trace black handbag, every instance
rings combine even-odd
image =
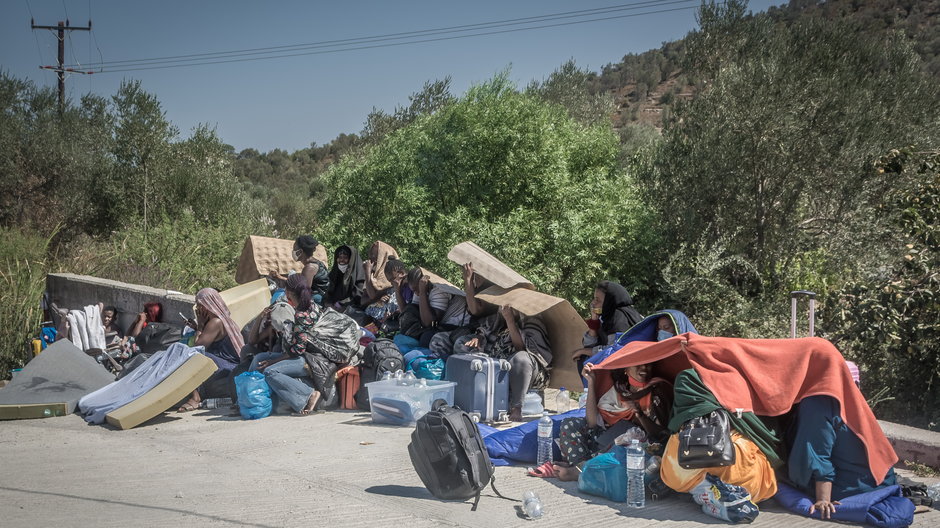
[[[687,469],[698,469],[734,465],[736,455],[730,432],[730,417],[724,409],[718,409],[704,416],[698,417],[688,421],[679,430],[679,438],[678,461],[681,467]]]

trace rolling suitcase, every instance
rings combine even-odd
[[[808,297],[808,337],[815,337],[815,301],[816,293],[809,291],[802,290],[798,291],[791,291],[791,321],[790,338],[797,338],[797,317],[799,297]],[[852,361],[846,360],[846,364],[855,383],[860,389],[860,371],[858,365]]]
[[[510,365],[508,361],[496,359],[480,354],[454,354],[447,359],[445,370],[445,380],[455,382],[454,405],[467,412],[474,421],[492,422],[505,420],[509,410],[509,375]]]

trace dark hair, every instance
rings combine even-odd
[[[390,275],[393,273],[401,271],[406,271],[406,267],[404,262],[400,260],[390,257],[386,263],[384,268],[384,272],[386,275]]]
[[[116,319],[119,313],[118,309],[114,306],[104,306],[102,309],[102,313],[106,311],[112,311],[114,315],[114,319]]]
[[[298,311],[306,311],[310,309],[311,305],[312,293],[306,278],[299,272],[289,276],[286,283],[286,291],[293,293],[298,299],[298,305],[294,308]]]
[[[298,247],[308,258],[311,257],[319,244],[319,243],[316,239],[309,235],[304,235],[296,238],[295,242]]]
[[[337,247],[337,248],[334,253],[334,256],[338,257],[340,254],[344,253],[349,257],[353,256],[352,255],[351,248],[350,250],[349,246],[344,245]]]
[[[598,281],[595,287],[596,290],[600,290],[606,293],[607,293],[609,281],[607,280]]]

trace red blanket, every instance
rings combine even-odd
[[[762,340],[710,337],[687,333],[658,343],[633,342],[610,356],[599,367],[608,370],[646,363],[654,363],[654,371],[667,379],[674,379],[674,371],[687,361],[696,371],[721,404],[732,413],[738,409],[764,416],[781,416],[804,398],[816,395],[828,395],[841,403],[841,417],[866,447],[869,465],[876,482],[880,483],[898,458],[863,396],[854,382],[842,354],[829,342],[820,338]],[[598,378],[598,392],[608,382]],[[686,354],[682,354],[684,341]]]

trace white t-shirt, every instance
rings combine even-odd
[[[467,306],[465,297],[455,294],[450,293],[442,287],[433,286],[428,295],[428,301],[432,309],[436,310],[442,310],[444,313],[440,320],[440,325],[465,326],[470,322],[470,315]],[[411,301],[415,304],[419,304],[419,297],[416,293]]]

